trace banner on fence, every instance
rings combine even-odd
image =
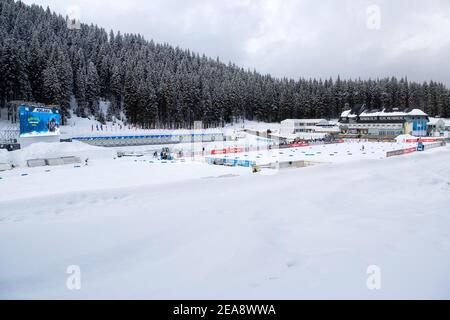
[[[414,139],[406,139],[405,142],[408,143],[413,143],[420,142],[427,143],[431,143],[435,142],[440,141],[440,139],[434,138],[418,138]]]
[[[436,148],[440,147],[445,146],[446,143],[443,141],[441,142],[439,142],[425,145],[425,150],[433,149]]]
[[[402,155],[407,154],[409,154],[417,151],[417,149],[416,147],[413,147],[409,148],[403,149],[387,152],[386,157],[390,157]]]

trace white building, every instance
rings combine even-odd
[[[438,136],[445,131],[446,131],[446,124],[445,119],[438,118],[434,118],[430,117],[429,120],[428,127],[428,131],[429,135],[436,136]]]
[[[301,136],[306,133],[311,134],[320,134],[323,136],[327,134],[334,133],[339,133],[339,127],[334,123],[328,121],[324,119],[288,119],[281,122],[280,135],[285,137],[294,136]]]
[[[429,121],[428,115],[419,109],[415,109],[403,111],[394,110],[390,111],[383,110],[381,111],[377,111],[365,110],[363,107],[362,112],[352,112],[349,110],[343,112],[340,119],[341,128],[343,133],[366,135],[387,136],[395,136],[403,134],[408,134],[416,136],[427,136],[427,125]]]

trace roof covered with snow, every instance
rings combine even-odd
[[[419,109],[414,109],[409,112],[406,114],[413,116],[428,116],[425,112]]]
[[[329,122],[325,119],[287,119],[283,121],[282,120],[281,124],[301,123],[312,123],[316,124],[323,123],[327,123]]]
[[[351,114],[351,110],[346,110],[342,112],[341,117],[349,117]]]
[[[409,111],[393,111],[391,112],[384,109],[381,111],[365,110],[361,113],[358,115],[361,117],[390,117],[411,116],[427,116],[427,114],[421,110],[419,109],[413,109]],[[347,110],[341,113],[342,118],[354,117],[358,116],[354,113],[352,113],[352,110]]]
[[[429,125],[440,125],[444,126],[445,125],[445,121],[446,119],[430,117],[429,120]]]

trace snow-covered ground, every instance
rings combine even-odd
[[[26,167],[27,160],[36,159],[41,159],[68,156],[77,156],[83,159],[89,158],[90,159],[112,159],[116,154],[115,150],[106,148],[101,148],[93,146],[80,142],[75,141],[71,143],[48,143],[44,142],[40,143],[34,143],[29,146],[19,150],[11,152],[0,152],[0,163],[10,163],[20,167]]]
[[[0,175],[0,298],[135,298],[232,299],[369,298],[450,298],[450,147],[387,159],[381,156],[390,146],[365,143],[366,156],[358,143],[313,148],[318,160],[320,148],[327,154],[342,149],[342,157],[333,156],[333,164],[297,169],[281,170],[271,175],[253,174],[250,169],[213,166],[190,160],[162,163],[149,157],[114,159],[114,149],[106,149],[73,143],[54,150],[52,144],[34,145],[15,154],[18,159],[39,155],[82,154],[90,157],[89,166],[72,166],[32,168],[20,167]],[[381,290],[370,291],[367,287],[367,267],[376,264],[381,270]],[[66,286],[68,266],[79,265],[81,272],[81,290],[69,290]]]
[[[243,139],[239,139],[235,141],[198,143],[186,143],[167,146],[175,153],[181,150],[186,154],[195,153],[202,153],[203,149],[206,156],[213,150],[218,150],[230,147],[243,148],[250,150],[262,150],[235,154],[209,156],[207,157],[254,161],[258,165],[278,162],[294,161],[303,160],[325,163],[336,163],[354,161],[365,159],[380,159],[385,158],[387,152],[416,146],[415,143],[398,142],[394,143],[382,143],[351,142],[327,145],[315,145],[297,148],[267,150],[273,143],[249,134]],[[77,141],[70,143],[36,143],[17,151],[12,152],[0,151],[0,163],[8,163],[25,168],[27,160],[68,156],[77,156],[83,159],[113,159],[118,151],[138,152],[150,155],[155,151],[160,151],[165,145],[134,146],[107,148],[93,146]]]
[[[223,158],[239,160],[248,160],[256,162],[257,165],[262,165],[272,163],[304,160],[308,161],[324,163],[338,163],[354,161],[365,159],[381,159],[386,158],[386,153],[390,151],[394,151],[416,146],[418,144],[410,143],[385,143],[381,142],[377,143],[367,142],[349,142],[326,145],[314,145],[306,147],[283,149],[275,149],[267,151],[257,151],[245,153],[210,156],[213,158]]]
[[[78,116],[72,114],[71,118],[67,120],[67,125],[61,127],[61,137],[66,138],[73,137],[106,136],[139,135],[164,134],[186,133],[191,131],[186,129],[173,130],[159,129],[142,129],[128,125],[123,124],[121,121],[112,122],[108,122],[104,125],[94,119],[76,117]],[[205,133],[210,132],[216,133],[219,132],[223,132],[227,134],[231,134],[240,130],[247,129],[259,130],[264,131],[270,128],[273,130],[279,129],[280,125],[279,123],[269,123],[250,121],[244,121],[246,122],[232,124],[228,124],[224,127],[204,129],[201,131]]]
[[[245,120],[245,121],[238,122],[233,124],[229,124],[224,127],[226,128],[238,130],[247,129],[264,132],[265,131],[270,130],[273,132],[279,132],[281,125],[280,123],[270,123],[254,121]]]
[[[186,143],[167,145],[154,145],[136,146],[116,147],[108,148],[92,146],[83,142],[75,141],[68,143],[51,142],[53,143],[44,142],[34,143],[19,150],[11,152],[7,152],[6,150],[0,149],[0,163],[8,163],[16,165],[14,166],[26,167],[26,161],[32,159],[38,159],[59,157],[66,156],[78,156],[83,160],[87,158],[91,160],[98,159],[113,159],[118,151],[123,151],[138,152],[147,154],[151,154],[155,151],[160,151],[164,147],[168,147],[174,152],[182,151],[186,154],[191,153],[202,153],[204,148],[205,155],[212,150],[216,150],[230,147],[267,148],[274,143],[263,140],[258,140],[258,137],[251,135],[246,135],[245,139],[239,139],[236,141],[222,141],[199,143]]]

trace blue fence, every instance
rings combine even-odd
[[[111,136],[73,137],[72,140],[81,141],[93,145],[110,147],[117,146],[149,145],[172,144],[199,142],[206,142],[223,141],[225,138],[223,133],[202,133],[197,134],[191,133],[193,134],[165,134],[143,135],[117,136]]]
[[[125,136],[107,136],[85,137],[73,137],[72,140],[87,141],[100,140],[104,140],[127,139],[158,139],[175,138],[175,139],[179,137],[199,137],[218,136],[223,137],[223,133],[212,133],[210,134],[181,134],[153,135],[147,135]]]
[[[223,158],[219,158],[207,157],[205,161],[209,164],[215,165],[234,166],[249,167],[256,166],[256,162],[255,161],[245,160],[231,159]]]

